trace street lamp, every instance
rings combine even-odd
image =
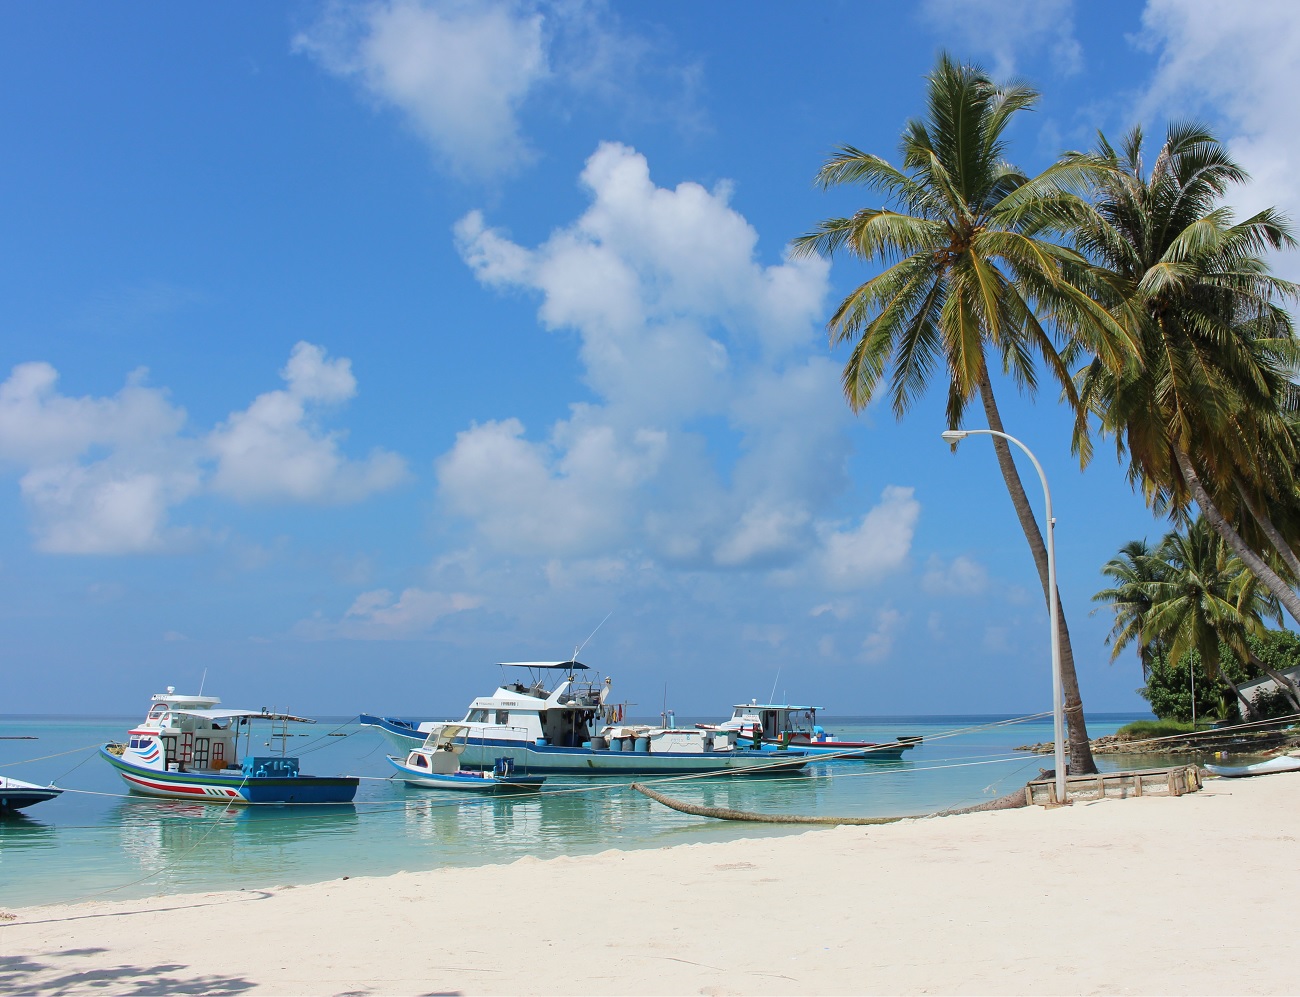
[[[1067,803],[1066,794],[1064,747],[1064,724],[1059,637],[1059,609],[1056,580],[1054,545],[1054,520],[1050,492],[1044,471],[1033,453],[1019,440],[1005,433],[988,429],[949,430],[942,433],[942,438],[955,447],[969,435],[987,435],[1001,438],[1019,447],[1029,458],[1037,471],[1044,491],[1046,511],[1049,606],[1051,638],[1053,692],[1053,710],[1055,745],[1055,778],[1056,796],[1059,803]]]

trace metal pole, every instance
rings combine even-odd
[[[1024,443],[1005,433],[988,429],[950,430],[942,436],[954,445],[968,435],[987,435],[999,437],[1019,447],[1030,459],[1037,472],[1044,491],[1047,528],[1046,540],[1048,568],[1049,611],[1051,633],[1054,738],[1055,742],[1055,779],[1056,797],[1059,803],[1066,803],[1066,769],[1064,755],[1064,723],[1059,634],[1059,609],[1056,578],[1054,542],[1054,520],[1050,491],[1044,471],[1035,456]]]

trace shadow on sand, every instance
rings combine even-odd
[[[180,974],[187,968],[182,964],[166,963],[149,966],[120,965],[84,971],[60,966],[59,962],[69,957],[101,955],[108,950],[92,948],[60,950],[36,957],[16,956],[0,956],[0,993],[39,993],[44,994],[109,993],[134,996],[139,995],[197,994],[229,995],[246,993],[257,985],[253,982],[242,978],[214,975],[187,977]]]

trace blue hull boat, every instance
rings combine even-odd
[[[51,786],[45,787],[5,777],[0,777],[0,813],[21,810],[41,802],[47,801],[60,795],[64,790]]]

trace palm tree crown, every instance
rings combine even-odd
[[[862,184],[885,195],[894,207],[861,209],[848,218],[831,218],[794,242],[795,253],[833,254],[840,249],[887,268],[846,297],[828,322],[834,343],[856,340],[842,378],[846,395],[855,411],[869,404],[890,365],[889,393],[896,416],[902,416],[925,388],[939,363],[946,363],[949,385],[947,415],[954,429],[985,373],[985,346],[990,346],[1020,386],[1036,387],[1035,357],[1041,357],[1070,400],[1076,398],[1072,379],[1040,317],[1045,314],[1075,334],[1085,334],[1103,356],[1115,355],[1106,334],[1117,328],[1089,295],[1091,271],[1081,255],[1054,240],[1074,225],[1083,203],[1074,193],[1096,170],[1084,157],[1066,158],[1032,178],[1005,160],[1005,131],[1015,112],[1033,107],[1039,94],[1025,85],[995,86],[979,68],[956,64],[945,55],[929,78],[928,117],[907,123],[901,142],[902,168],[850,146],[842,146],[817,174],[819,185]]]

